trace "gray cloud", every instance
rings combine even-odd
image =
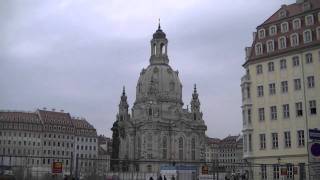
[[[126,85],[130,105],[134,102],[136,81],[142,68],[147,66],[149,62],[149,43],[152,35],[157,25],[157,18],[161,18],[163,28],[169,39],[169,49],[170,63],[173,68],[179,70],[183,86],[183,97],[185,104],[189,104],[193,87],[193,83],[197,83],[202,105],[202,109],[208,129],[207,134],[211,136],[220,137],[241,132],[241,110],[240,77],[244,74],[241,66],[244,61],[244,47],[250,45],[252,41],[252,31],[283,4],[290,4],[295,0],[268,0],[233,0],[217,1],[203,0],[151,1],[147,0],[131,1],[120,0],[102,1],[68,0],[52,1],[32,0],[28,1],[12,0],[0,1],[0,32],[1,36],[0,47],[0,109],[32,110],[44,107],[62,109],[76,116],[86,117],[102,134],[111,135],[110,129],[115,118],[121,92],[122,85]]]

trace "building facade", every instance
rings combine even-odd
[[[308,163],[308,130],[314,128],[320,128],[320,122],[319,117],[320,91],[320,1],[316,0],[299,0],[295,3],[290,5],[284,5],[262,24],[257,27],[252,46],[246,48],[246,60],[243,66],[247,73],[241,78],[243,119],[244,157],[247,163],[255,167],[251,171],[251,176],[255,179],[279,179],[283,178],[290,179],[312,179],[312,174],[309,174]],[[283,168],[287,173],[279,173]]]
[[[119,151],[118,158],[138,161],[138,162],[123,169],[131,168],[137,171],[146,172],[159,172],[162,166],[172,166],[185,165],[189,166],[196,165],[189,162],[205,161],[205,135],[206,127],[200,108],[200,103],[197,90],[195,85],[191,101],[191,109],[183,108],[182,95],[182,85],[179,78],[179,72],[172,69],[169,64],[169,59],[167,53],[168,41],[165,33],[160,29],[160,24],[151,41],[151,52],[150,63],[148,67],[142,69],[136,88],[136,99],[129,115],[127,99],[124,89],[121,98],[117,120],[112,129],[114,134],[113,139],[114,145],[119,145]],[[115,159],[117,153],[113,151]]]
[[[70,114],[62,111],[58,112],[54,110],[50,111],[45,109],[41,110],[39,109],[34,112],[12,111],[0,111],[0,158],[0,166],[17,167],[27,167],[31,172],[35,172],[38,176],[42,173],[51,173],[51,167],[53,162],[62,162],[64,174],[74,173],[76,166],[76,157],[83,158],[97,158],[98,154],[97,139],[97,133],[95,128],[84,119],[71,117]],[[88,167],[94,164],[79,161],[79,169]]]

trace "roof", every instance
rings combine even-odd
[[[303,7],[304,3],[292,3],[294,4],[286,5],[282,5],[280,9],[278,10],[262,24],[259,26],[261,26],[275,22],[282,19],[279,19],[279,12],[283,10],[286,12],[286,17],[284,18],[289,18],[304,13]],[[320,8],[320,1],[318,0],[306,0],[307,3],[311,3],[311,9],[316,9]]]
[[[72,126],[71,117],[69,113],[60,112],[52,111],[42,110],[38,110],[39,115],[41,119],[44,123],[45,124],[53,124],[57,125]]]
[[[289,5],[284,5],[278,10],[275,13],[259,26],[257,28],[258,32],[262,28],[267,29],[272,25],[276,25],[279,32],[275,35],[270,36],[266,31],[264,38],[260,39],[258,37],[258,33],[255,34],[255,37],[251,47],[247,55],[247,60],[244,65],[255,60],[260,59],[269,58],[275,56],[281,55],[292,51],[296,51],[298,49],[303,49],[315,46],[320,44],[320,39],[313,38],[312,42],[307,43],[303,43],[302,35],[305,29],[311,29],[312,31],[319,26],[319,17],[316,13],[320,13],[314,10],[320,10],[320,0],[305,0],[307,4],[310,3],[311,7],[309,10],[304,11],[303,8],[304,3],[296,3]],[[300,17],[303,16],[310,14],[310,13],[314,13],[314,25],[308,26],[305,25],[304,20],[305,19]],[[298,46],[291,47],[290,42],[290,38],[293,33],[297,33],[299,36],[299,40],[300,42]],[[300,29],[292,29],[292,20],[296,18],[298,16],[302,20]],[[275,50],[272,52],[266,52],[266,44],[268,40],[274,40],[274,44]],[[286,37],[286,48],[280,49],[278,47],[278,39],[281,37]],[[283,22],[289,22],[289,31],[281,33],[280,28],[280,24]],[[255,47],[257,43],[262,43],[263,53],[256,56]],[[279,17],[279,13],[282,11],[286,11],[286,16],[282,18]]]
[[[0,113],[0,122],[8,122],[25,123],[30,123],[41,124],[41,122],[37,114],[33,112],[14,111],[3,111],[1,112]]]
[[[95,128],[84,119],[80,119],[72,118],[72,121],[75,127],[75,128],[80,129],[90,129],[95,130]]]

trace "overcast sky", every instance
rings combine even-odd
[[[284,4],[292,4],[295,0],[166,0],[159,1],[147,0],[31,0],[1,0],[0,5],[0,109],[7,110],[15,110],[34,111],[38,108],[62,109],[74,116],[84,117],[97,128],[99,134],[111,135],[110,128],[115,120],[123,84],[125,84],[129,103],[131,108],[135,98],[135,88],[141,69],[149,64],[150,50],[149,44],[153,34],[157,27],[158,18],[161,18],[161,25],[166,34],[169,41],[168,50],[171,67],[180,71],[179,75],[183,85],[183,99],[186,106],[190,103],[193,85],[197,84],[202,109],[205,121],[208,127],[207,135],[211,137],[224,137],[230,134],[240,134],[242,127],[240,78],[245,73],[241,65],[244,63],[244,48],[252,44],[252,31]]]

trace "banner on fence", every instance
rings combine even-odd
[[[56,174],[61,173],[62,173],[62,169],[63,165],[62,162],[53,162],[52,167],[52,173]]]

